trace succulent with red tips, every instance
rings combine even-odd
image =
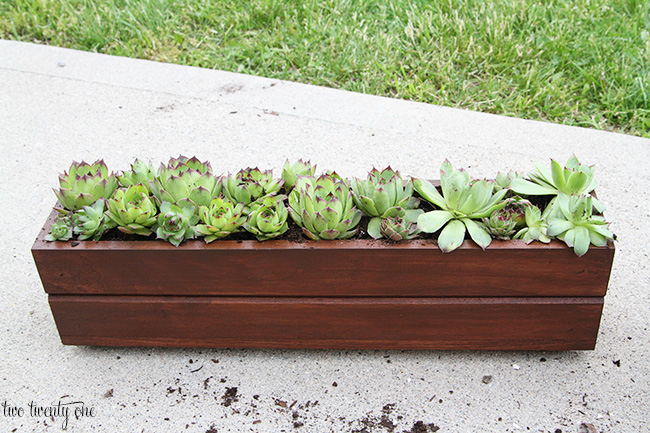
[[[85,206],[91,205],[100,198],[109,198],[113,193],[118,185],[117,179],[113,173],[109,174],[108,169],[103,160],[97,160],[92,165],[82,161],[81,163],[73,162],[67,172],[65,172],[59,177],[60,189],[54,189],[54,193],[65,208],[70,211],[76,211],[81,209]]]

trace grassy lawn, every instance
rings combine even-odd
[[[548,0],[537,2],[522,0],[355,1],[335,0],[0,0],[0,37],[119,55],[227,70],[499,114],[609,130],[650,137],[650,1],[644,0]]]

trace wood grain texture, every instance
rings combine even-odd
[[[562,243],[554,241],[547,245],[536,242],[528,245],[521,241],[494,241],[486,251],[467,241],[457,250],[448,254],[441,253],[436,244],[428,241],[418,240],[392,244],[374,240],[288,242],[284,241],[216,241],[208,245],[200,241],[189,241],[178,248],[161,241],[146,242],[84,241],[73,247],[71,242],[45,242],[44,237],[52,217],[31,249],[45,290],[52,294],[219,296],[297,296],[316,297],[375,296],[379,297],[514,296],[605,296],[614,254],[614,247],[591,248],[585,256],[578,257]]]
[[[81,345],[253,348],[407,349],[564,350],[585,350],[594,348],[603,304],[602,298],[350,298],[288,298],[99,296],[49,295],[50,303],[63,344]]]

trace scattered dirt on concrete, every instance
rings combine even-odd
[[[426,424],[422,421],[417,421],[410,430],[404,430],[403,433],[434,433],[441,429],[437,426],[434,423]]]
[[[222,403],[221,403],[224,407],[228,407],[232,405],[232,403],[237,402],[238,400],[238,388],[236,387],[227,387],[225,392],[223,396],[222,397]]]

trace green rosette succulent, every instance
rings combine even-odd
[[[549,215],[547,236],[557,237],[573,248],[577,256],[582,256],[587,253],[590,245],[599,246],[605,246],[609,240],[614,240],[614,234],[607,228],[608,224],[601,215],[593,215],[593,196],[579,196],[575,195],[569,196],[560,192],[557,198],[558,213]]]
[[[415,222],[405,220],[405,219],[399,216],[389,217],[382,219],[379,227],[380,235],[393,241],[411,240],[417,237],[420,232]],[[370,235],[370,226],[368,232]]]
[[[73,232],[73,223],[69,217],[63,215],[59,215],[52,225],[49,234],[44,238],[48,241],[67,241],[72,238]]]
[[[202,206],[199,211],[199,216],[202,223],[197,225],[197,233],[204,236],[205,243],[209,243],[217,239],[225,237],[238,230],[247,219],[243,215],[244,207],[243,203],[238,203],[235,207],[231,201],[220,198],[216,198],[211,202],[210,207]]]
[[[156,172],[151,163],[147,164],[137,158],[132,165],[131,163],[131,171],[123,171],[122,174],[117,176],[119,183],[124,187],[128,187],[140,184],[144,186],[149,194],[151,193],[151,189],[150,182],[155,180],[156,176]]]
[[[342,182],[349,189],[350,189],[350,185],[349,180],[341,176],[333,170],[326,170],[323,175]]]
[[[288,159],[283,166],[281,177],[284,182],[285,191],[290,192],[293,188],[296,182],[298,176],[314,176],[317,166],[311,164],[309,160],[305,162],[301,159],[292,164],[291,165]]]
[[[525,227],[520,230],[514,235],[513,239],[522,239],[528,244],[535,240],[545,243],[550,243],[550,238],[547,234],[548,224],[546,220],[546,215],[543,215],[538,207],[531,205],[526,207],[525,212]]]
[[[286,196],[277,196],[269,195],[252,204],[250,212],[247,220],[243,225],[245,229],[256,236],[259,241],[268,240],[280,236],[288,230],[288,225],[287,221],[288,213],[287,209],[283,201]]]
[[[103,160],[99,160],[91,164],[73,162],[67,172],[65,172],[59,177],[60,189],[54,189],[54,192],[58,199],[65,208],[70,211],[77,211],[101,198],[109,198],[113,193],[117,187],[118,183],[114,173],[109,173],[107,167]]]
[[[352,194],[345,182],[330,175],[323,175],[317,178],[309,176],[299,176],[296,184],[289,197],[289,212],[293,220],[301,227],[304,234],[309,238],[314,240],[323,239],[329,240],[350,238],[356,234],[363,213],[355,207]]]
[[[532,206],[529,201],[517,196],[506,200],[503,208],[495,210],[489,217],[482,219],[484,228],[494,239],[507,240],[512,239],[517,230],[523,228],[525,224],[525,214],[527,207]]]
[[[485,230],[494,238],[502,240],[509,240],[516,233],[517,223],[517,213],[514,212],[504,207],[504,208],[495,211],[487,218],[482,219]]]
[[[86,240],[91,238],[98,241],[104,233],[109,230],[116,227],[116,223],[106,216],[104,212],[106,208],[106,203],[104,199],[99,199],[94,204],[84,207],[73,215],[74,227],[74,232],[78,237],[79,240]]]
[[[475,221],[489,216],[495,211],[504,207],[506,203],[502,201],[508,190],[504,189],[493,194],[493,186],[484,180],[476,181],[471,184],[469,176],[464,170],[454,170],[448,160],[441,165],[441,182],[442,196],[430,182],[419,179],[414,179],[414,188],[423,198],[440,208],[420,215],[417,222],[420,230],[427,233],[433,233],[442,230],[438,238],[438,245],[443,252],[449,252],[458,248],[463,242],[467,230],[472,240],[484,249],[490,244],[492,239],[490,235],[482,225]]]
[[[221,181],[213,173],[210,164],[202,162],[195,157],[189,159],[183,156],[170,159],[167,165],[161,165],[157,177],[150,182],[150,189],[155,198],[156,203],[160,206],[162,202],[168,202],[176,204],[180,207],[192,206],[198,210],[200,206],[208,206],[214,198],[218,197],[221,190]]]
[[[528,207],[533,206],[531,202],[518,196],[516,196],[505,200],[506,205],[504,206],[503,210],[511,213],[514,218],[516,222],[516,229],[520,229],[524,227],[525,223],[525,212]]]
[[[156,223],[157,207],[153,200],[151,199],[145,186],[141,184],[129,186],[125,189],[121,188],[117,190],[112,198],[108,200],[106,214],[117,226],[120,231],[129,234],[135,234],[147,236],[152,233],[151,227]]]
[[[354,179],[351,182],[351,187],[355,204],[365,215],[378,220],[374,223],[380,224],[381,220],[389,217],[404,216],[407,210],[414,209],[419,205],[419,199],[412,196],[413,190],[413,184],[411,180],[407,181],[405,185],[399,172],[395,171],[389,166],[381,172],[374,168],[369,173],[366,180]]]
[[[272,170],[262,171],[258,168],[247,168],[239,171],[235,176],[229,176],[224,179],[224,193],[228,199],[234,203],[243,203],[245,207],[245,213],[249,212],[251,204],[262,197],[275,194],[282,188],[284,181],[281,179],[273,179],[272,174]]]
[[[525,176],[521,173],[514,171],[508,171],[508,173],[498,172],[495,180],[495,184],[494,187],[496,192],[502,189],[510,189],[512,182],[516,179],[524,179]]]
[[[579,162],[575,155],[572,155],[563,168],[556,160],[551,160],[551,169],[534,162],[537,170],[528,175],[530,180],[520,179],[514,179],[511,184],[511,189],[516,193],[528,195],[546,195],[557,196],[561,193],[567,195],[587,195],[591,193],[597,185],[594,175],[593,167],[588,166]],[[598,212],[602,213],[605,208],[598,200],[592,198],[592,203]],[[556,198],[553,198],[549,206],[556,212],[555,206]]]
[[[169,242],[177,247],[185,240],[194,238],[196,235],[196,230],[195,226],[198,221],[198,217],[193,206],[189,205],[182,208],[175,204],[168,202],[163,202],[160,207],[160,213],[153,227],[157,235],[157,239],[162,239]]]

